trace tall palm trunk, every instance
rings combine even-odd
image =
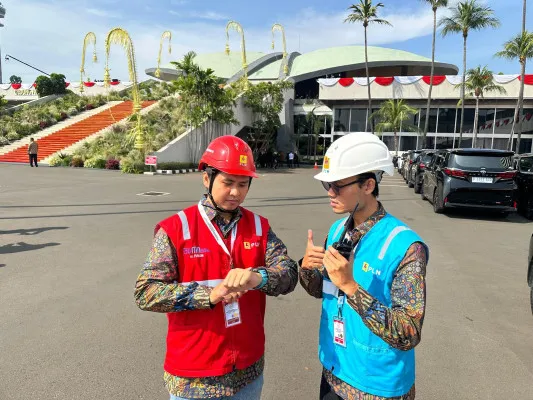
[[[374,133],[374,126],[373,121],[370,117],[372,113],[372,102],[370,84],[369,78],[368,55],[367,46],[368,48],[367,39],[367,27],[365,24],[364,29],[365,51],[365,65],[367,81],[368,99],[369,103],[368,108],[368,122],[370,125],[371,131],[373,135]],[[368,131],[368,128],[365,130]]]
[[[429,148],[429,141],[427,136],[429,127],[430,108],[431,104],[431,99],[433,87],[434,66],[435,58],[436,39],[437,21],[437,8],[433,8],[434,17],[433,22],[433,28],[432,51],[432,57],[430,77],[430,85],[428,94],[428,98],[426,110],[426,116],[423,134],[425,148]]]
[[[458,148],[461,148],[462,138],[463,134],[464,118],[464,114],[465,92],[466,69],[466,63],[467,51],[467,34],[463,34],[464,41],[463,52],[463,71],[461,91],[461,115],[460,126],[459,139]]]
[[[478,128],[479,106],[479,96],[476,96],[476,104],[474,120],[473,139],[472,144],[472,148],[474,148],[476,147]]]
[[[515,110],[514,122],[517,126],[517,140],[515,152],[519,154],[522,129],[523,102],[524,94],[524,84],[526,65],[526,59],[521,60],[521,79],[520,88],[517,106]]]
[[[526,29],[526,20],[527,0],[523,0],[523,7],[522,24],[522,31],[523,33]]]
[[[394,132],[395,154],[397,157],[398,155],[399,147],[398,143],[398,139],[396,129]]]

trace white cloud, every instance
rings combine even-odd
[[[57,3],[26,0],[14,0],[12,6],[8,5],[9,15],[1,34],[3,54],[8,53],[45,71],[64,73],[70,81],[78,81],[82,41],[86,32],[95,31],[97,38],[99,64],[92,64],[91,57],[87,57],[86,66],[87,75],[93,79],[102,79],[105,57],[103,53],[105,35],[115,24],[113,19],[90,17],[74,7],[63,7]],[[124,19],[121,25],[132,35],[136,51],[138,76],[143,80],[148,77],[143,73],[146,68],[155,67],[161,33],[171,27],[173,34],[173,55],[163,54],[163,63],[181,58],[187,51],[194,49],[197,53],[223,51],[225,43],[225,22],[215,19],[218,14],[207,14],[212,19],[198,20],[186,20],[166,25],[146,20],[135,22]],[[346,12],[330,13],[307,9],[296,15],[291,15],[280,21],[286,28],[289,51],[298,51],[300,37],[302,53],[320,48],[364,43],[362,26],[343,23]],[[421,7],[415,9],[382,15],[394,24],[394,28],[373,26],[369,30],[369,44],[374,45],[387,45],[430,34],[432,30],[432,16],[430,7]],[[240,21],[246,31],[247,50],[269,52],[271,43],[270,24],[260,28],[248,28],[245,21]],[[112,77],[129,81],[127,65],[123,50],[116,46],[112,46],[110,64]],[[22,76],[24,82],[31,82],[39,73],[13,61],[2,63],[5,81],[13,74]],[[239,48],[239,39],[237,34],[231,34],[232,48]]]
[[[223,14],[211,11],[207,11],[209,12],[194,12],[190,13],[190,16],[194,18],[204,19],[209,20],[217,21],[222,20],[227,20],[231,19],[227,16]]]

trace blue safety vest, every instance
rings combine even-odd
[[[322,310],[319,341],[319,358],[324,367],[341,380],[363,392],[384,397],[402,396],[408,392],[415,382],[415,350],[404,351],[393,348],[368,328],[357,313],[345,302],[345,297],[329,279],[324,277]],[[391,286],[396,270],[409,247],[415,242],[423,242],[419,236],[398,219],[388,214],[362,237],[355,250],[353,270],[354,278],[359,285],[387,307],[391,307]],[[346,348],[334,343],[334,320],[341,315],[344,325]],[[338,241],[346,218],[333,223],[329,233],[327,243],[327,247]]]

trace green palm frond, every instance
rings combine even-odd
[[[481,5],[479,0],[465,0],[450,8],[451,16],[440,19],[439,26],[442,28],[441,33],[443,37],[451,33],[458,33],[462,32],[466,37],[470,30],[479,30],[490,27],[495,28],[500,26],[500,22],[494,15],[494,11],[489,7]]]
[[[526,30],[505,43],[503,49],[495,54],[496,57],[498,57],[510,60],[515,60],[517,59],[522,62],[522,60],[533,59],[533,33]]]

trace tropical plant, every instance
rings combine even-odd
[[[18,133],[14,131],[7,133],[7,139],[12,142],[18,140],[19,140],[20,137]]]
[[[194,60],[197,55],[194,51],[188,51],[190,52],[186,53],[182,60],[177,62],[171,62],[175,67],[185,75],[188,75],[194,72],[198,69],[198,65],[196,64]]]
[[[224,80],[216,77],[213,70],[209,68],[205,70],[194,64],[194,53],[188,53],[182,61],[178,63],[180,68],[185,68],[188,72],[182,75],[172,83],[173,90],[179,93],[186,120],[190,128],[199,128],[187,136],[190,159],[196,162],[207,145],[214,137],[220,136],[224,125],[233,124],[237,122],[234,117],[233,109],[237,92],[233,89],[223,89]]]
[[[0,136],[0,146],[4,146],[10,144],[9,140],[5,137],[4,136]]]
[[[290,81],[277,81],[274,83],[267,83],[263,82],[256,85],[251,85],[245,94],[244,105],[252,110],[252,129],[249,140],[249,144],[254,152],[256,159],[260,153],[269,149],[274,143],[278,130],[281,126],[279,115],[283,108],[284,91],[294,86]]]
[[[4,95],[0,95],[0,108],[5,107],[3,106],[7,105],[8,101],[4,99],[6,98],[5,97]]]
[[[378,122],[376,126],[376,130],[381,133],[386,132],[394,132],[394,147],[397,156],[398,154],[398,143],[397,132],[401,130],[404,131],[417,131],[416,127],[406,122],[410,117],[418,113],[418,109],[411,107],[402,99],[398,100],[390,99],[383,103],[378,111],[374,112],[371,116],[371,119],[378,119]]]
[[[21,77],[14,75],[13,74],[10,78],[10,83],[13,84],[18,84],[22,83],[22,81]]]
[[[56,95],[63,94],[67,92],[66,86],[65,75],[52,73],[50,77],[42,75],[38,77],[35,82],[36,84],[36,90],[40,98],[51,95]]]
[[[344,22],[357,23],[362,23],[364,28],[365,65],[367,81],[368,99],[369,102],[368,109],[371,113],[372,107],[372,102],[370,86],[370,82],[368,62],[368,48],[367,29],[370,24],[375,24],[393,26],[386,20],[378,18],[378,9],[385,6],[380,2],[374,5],[371,0],[359,0],[359,4],[353,4],[348,8],[351,12]],[[370,120],[371,131],[374,133],[374,126],[372,120]]]
[[[427,134],[429,127],[429,119],[430,115],[431,99],[433,87],[434,68],[435,62],[436,39],[437,25],[437,12],[439,8],[448,7],[448,0],[421,0],[426,3],[432,7],[433,15],[433,26],[432,49],[432,56],[430,78],[430,83],[429,87],[427,104],[426,109],[426,116],[422,135],[424,139],[419,143],[423,146],[425,141],[425,147],[428,148],[429,146]]]
[[[500,26],[499,20],[494,17],[494,11],[489,7],[481,5],[478,0],[465,0],[450,8],[451,16],[442,18],[439,23],[442,28],[441,32],[443,37],[453,33],[461,33],[463,37],[463,70],[461,90],[461,114],[458,147],[461,147],[462,138],[464,123],[464,109],[467,55],[467,39],[470,31],[475,31],[490,27],[496,28]]]
[[[465,91],[467,97],[475,97],[476,103],[474,121],[473,136],[472,147],[474,148],[476,145],[478,129],[479,109],[479,100],[484,97],[484,93],[491,92],[497,92],[501,94],[507,93],[503,87],[495,83],[493,76],[493,72],[486,67],[479,66],[469,70],[466,72],[468,77],[465,83]]]
[[[522,129],[523,101],[524,97],[525,73],[527,60],[533,58],[533,32],[524,31],[512,39],[506,42],[503,50],[496,53],[496,56],[510,60],[518,60],[521,68],[521,80],[517,104],[515,110],[511,131],[508,143],[508,150],[511,150],[512,146],[513,136],[516,124],[518,126],[516,150],[517,154],[519,152]]]

